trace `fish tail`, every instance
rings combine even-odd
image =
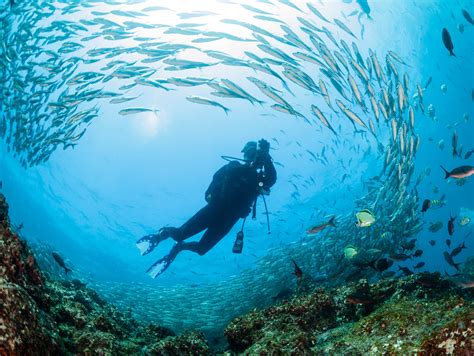
[[[377,270],[376,266],[375,265],[377,261],[377,259],[376,259],[374,260],[373,260],[368,263],[369,267],[370,267],[375,270]]]
[[[334,227],[336,227],[335,223],[334,219],[335,221],[335,216],[334,216],[328,221],[328,225],[330,225]]]
[[[66,276],[68,273],[68,272],[72,272],[72,270],[67,267],[64,267]]]
[[[450,52],[450,56],[456,57],[456,56],[452,50]]]
[[[443,170],[445,173],[445,179],[449,178],[450,177],[450,173],[442,166],[440,164],[440,166]]]
[[[461,263],[453,263],[453,267],[458,271],[460,271],[459,266]]]

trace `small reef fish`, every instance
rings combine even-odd
[[[437,221],[439,222],[431,223],[428,229],[430,232],[435,233],[440,230],[443,226],[443,223],[441,221]]]
[[[414,269],[418,269],[422,268],[425,264],[425,262],[420,262],[414,266]]]
[[[408,255],[403,253],[392,253],[391,255],[390,253],[390,258],[396,261],[404,261],[412,258]]]
[[[453,149],[452,153],[453,157],[455,157],[459,155],[457,149],[458,140],[458,136],[456,131],[454,131],[452,137],[452,149]]]
[[[469,151],[465,154],[464,159],[466,159],[470,158],[470,156],[474,153],[474,149]]]
[[[306,231],[307,234],[309,235],[313,235],[329,226],[333,226],[334,227],[336,226],[334,220],[335,220],[335,216],[333,216],[330,220],[323,224],[314,226]]]
[[[357,213],[356,212],[357,223],[356,221],[356,226],[361,227],[370,227],[376,220],[375,216],[370,210],[366,209],[365,209]]]
[[[465,226],[469,224],[471,220],[469,217],[465,216],[460,219],[459,224],[461,226]]]
[[[352,258],[356,255],[357,255],[358,251],[356,248],[350,245],[346,247],[345,246],[344,252],[344,256],[345,258],[350,260]]]
[[[294,265],[294,274],[298,279],[302,278],[303,274],[302,270],[300,268],[296,263],[293,258],[291,259]]]
[[[375,303],[374,299],[364,294],[355,292],[349,295],[346,298],[347,303],[352,304],[362,304],[366,305],[369,304],[373,304]]]
[[[66,274],[72,270],[67,267],[66,267],[65,263],[61,256],[56,252],[52,252],[52,255],[57,264],[61,267],[64,268]]]
[[[431,206],[431,200],[427,199],[426,199],[423,201],[422,208],[421,212],[423,213],[427,211]]]
[[[466,248],[465,243],[464,241],[463,243],[455,248],[451,251],[451,257],[454,257],[458,255],[462,250]]]
[[[414,274],[409,268],[405,267],[398,266],[400,272],[401,270],[405,276],[413,275]]]
[[[419,249],[417,250],[413,253],[413,257],[417,257],[416,258],[421,256],[423,254],[423,250]]]
[[[453,51],[454,47],[449,31],[445,28],[443,28],[442,33],[442,40],[444,45],[449,52],[450,55],[455,57],[455,55]]]
[[[452,217],[450,214],[450,218],[448,222],[448,232],[450,236],[452,236],[454,232],[454,222],[456,218],[457,217]]]
[[[393,260],[385,258],[381,258],[370,262],[369,265],[371,267],[375,270],[379,272],[383,272],[390,268],[393,264]]]
[[[445,199],[445,195],[444,195],[439,199],[437,199],[431,200],[431,208],[434,209],[438,209],[446,205],[447,201]]]
[[[474,168],[473,166],[465,165],[466,166],[461,166],[456,168],[449,172],[450,171],[446,170],[442,165],[441,167],[445,173],[445,179],[452,177],[453,178],[458,179],[462,179],[470,176],[474,174]]]
[[[433,246],[436,244],[436,241],[434,240],[430,240],[429,243],[432,247]]]
[[[406,251],[410,251],[414,249],[415,248],[417,239],[415,238],[405,243],[403,243],[399,246],[403,247],[401,248]]]
[[[474,25],[474,21],[468,11],[464,9],[462,9],[462,14],[467,21],[472,25]]]
[[[457,270],[459,271],[459,267],[460,263],[455,263],[450,253],[446,251],[442,253],[446,261],[449,265],[453,267]]]

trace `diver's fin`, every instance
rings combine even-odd
[[[147,254],[153,251],[159,243],[171,237],[170,228],[161,228],[157,234],[153,234],[147,235],[139,239],[136,243],[137,248],[139,249],[142,256]]]
[[[171,263],[171,258],[170,260],[169,256],[166,256],[161,259],[155,262],[146,272],[151,278],[155,278],[161,274],[168,268]]]
[[[156,246],[158,245],[159,241],[158,239],[159,235],[157,234],[151,234],[143,237],[139,239],[136,243],[137,248],[139,249],[142,256],[147,254],[153,251]]]

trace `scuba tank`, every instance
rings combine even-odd
[[[242,253],[243,247],[243,242],[244,234],[242,230],[237,233],[237,234],[232,251],[234,253],[238,254]]]

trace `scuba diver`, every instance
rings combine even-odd
[[[244,157],[243,164],[238,161],[242,159],[234,159],[214,173],[213,179],[205,193],[205,199],[207,204],[179,228],[173,227],[163,227],[155,234],[145,236],[138,240],[136,244],[143,256],[154,250],[160,242],[170,238],[176,241],[169,254],[154,263],[146,272],[153,278],[163,273],[169,266],[180,252],[186,250],[194,252],[202,256],[214,247],[232,228],[240,218],[244,219],[241,231],[237,235],[233,250],[234,253],[241,253],[243,246],[243,228],[246,218],[253,209],[253,218],[255,218],[255,212],[256,202],[259,195],[268,195],[270,187],[276,183],[276,171],[269,153],[270,143],[263,139],[258,142],[252,141],[248,142],[242,150]],[[206,230],[201,239],[196,242],[183,242],[187,239],[199,233]],[[225,159],[230,158],[223,155]]]

